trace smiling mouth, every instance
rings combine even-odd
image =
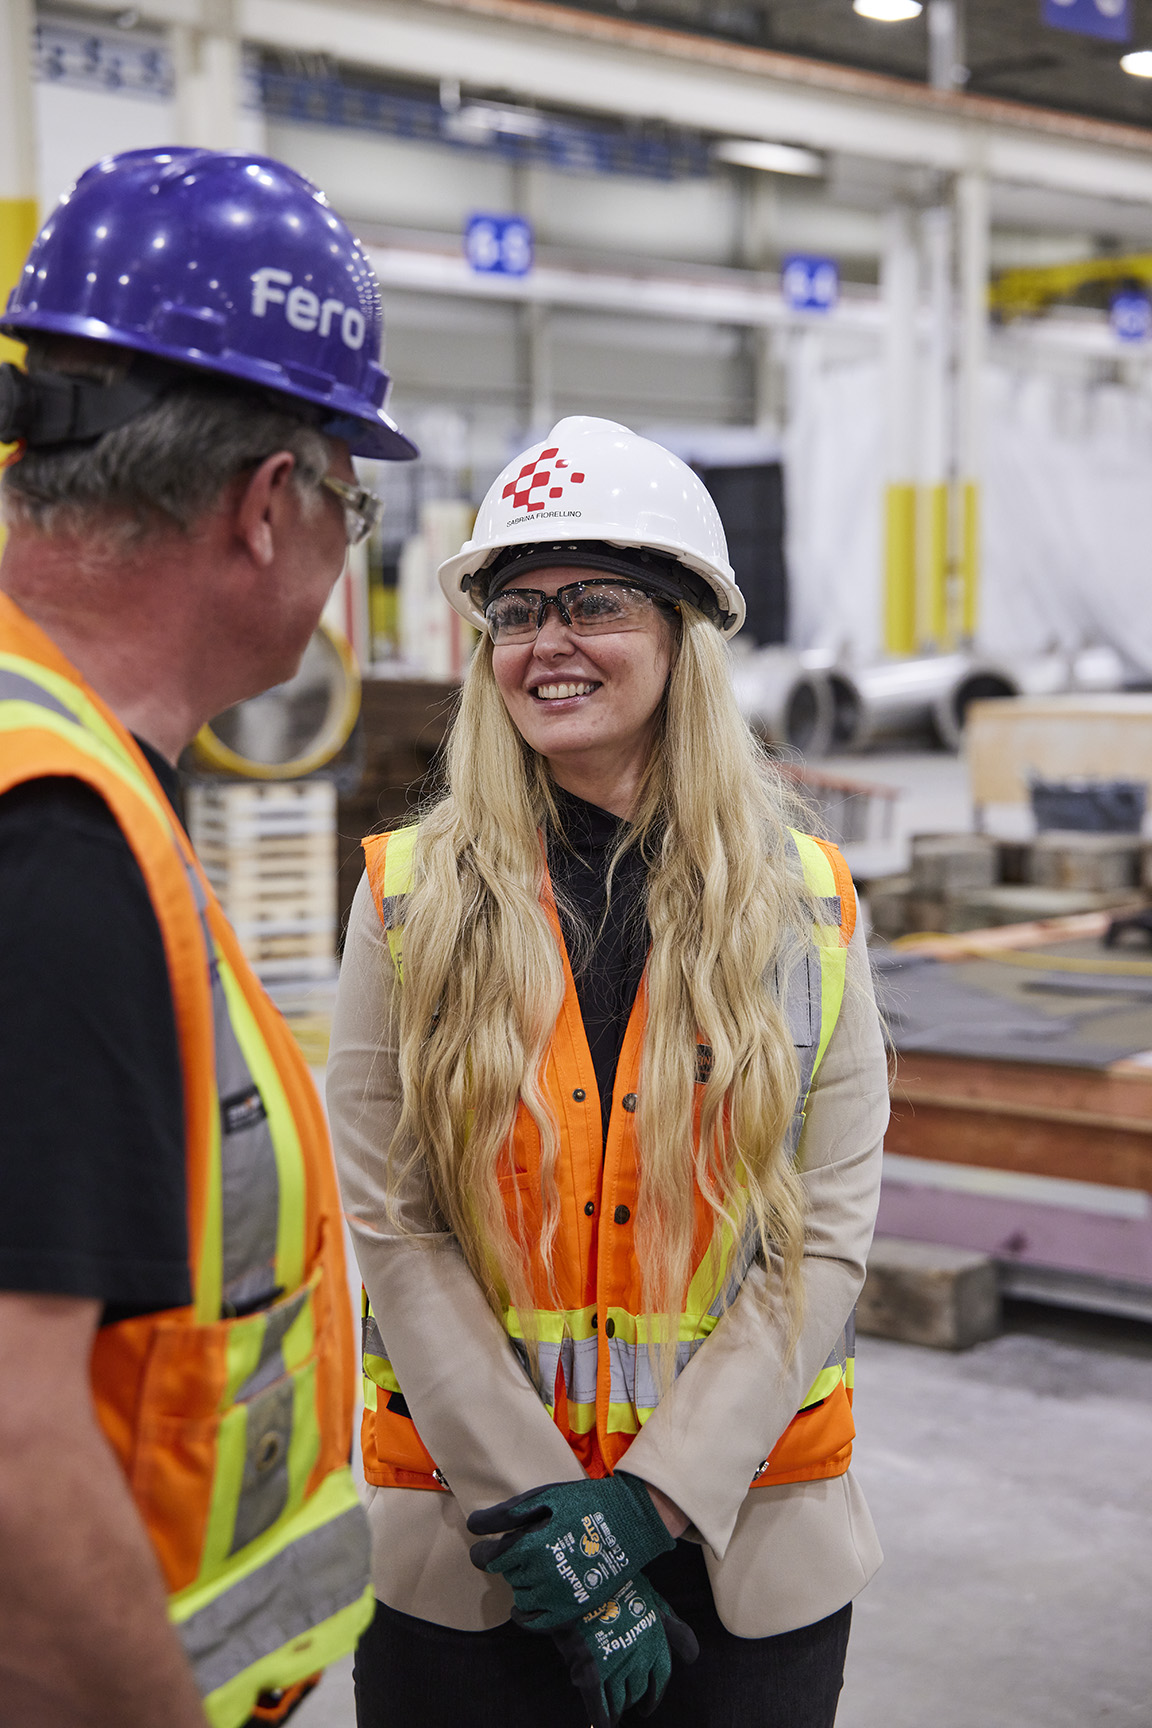
[[[599,683],[586,681],[556,683],[537,686],[532,692],[533,697],[541,701],[558,701],[575,697],[589,695],[599,688]]]

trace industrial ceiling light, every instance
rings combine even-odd
[[[819,176],[823,171],[823,159],[817,152],[805,148],[775,142],[751,139],[723,139],[713,146],[713,155],[716,159],[762,171],[801,176]]]
[[[1121,57],[1120,66],[1127,73],[1137,77],[1152,78],[1152,50],[1145,49],[1129,52]]]
[[[923,9],[921,0],[853,0],[853,9],[857,14],[875,21],[892,23],[906,21],[919,16]]]

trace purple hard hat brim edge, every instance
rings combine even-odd
[[[243,356],[204,354],[202,362],[194,358],[196,350],[174,350],[163,342],[150,340],[142,333],[124,333],[100,320],[77,314],[16,312],[0,315],[0,333],[19,341],[24,333],[40,331],[107,342],[166,361],[189,371],[227,377],[263,389],[270,389],[292,401],[304,401],[330,412],[332,423],[339,423],[341,429],[327,434],[345,439],[351,455],[384,460],[410,460],[419,456],[419,450],[382,408],[364,408],[362,399],[338,385],[328,394],[309,391],[285,380],[278,366]]]

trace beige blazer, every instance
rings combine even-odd
[[[800,1149],[807,1203],[807,1242],[803,1267],[804,1318],[797,1348],[789,1359],[784,1325],[755,1299],[763,1273],[754,1268],[740,1295],[646,1423],[627,1453],[627,1468],[667,1494],[691,1519],[688,1535],[703,1544],[719,1618],[736,1636],[757,1637],[791,1630],[837,1611],[865,1585],[883,1558],[867,1507],[852,1473],[825,1481],[748,1490],[753,1475],[795,1413],[831,1350],[861,1288],[878,1200],[882,1139],[888,1116],[887,1071],[864,943],[858,930],[849,949],[846,999],[810,1098]],[[418,1431],[452,1487],[450,1494],[392,1488],[368,1489],[375,1591],[382,1601],[408,1614],[464,1631],[492,1627],[508,1619],[513,1597],[505,1581],[472,1568],[465,1519],[473,1511],[551,1481],[579,1479],[582,1473],[466,1266],[453,1237],[439,1227],[425,1183],[417,1177],[397,1199],[417,1241],[389,1229],[384,1200],[384,1159],[400,1110],[393,962],[365,879],[353,905],[334,1022],[326,1090],[344,1201],[365,1286]]]

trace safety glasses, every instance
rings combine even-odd
[[[549,607],[555,606],[563,624],[580,637],[642,629],[654,605],[678,611],[675,603],[657,599],[640,586],[618,579],[592,579],[564,585],[553,596],[536,589],[509,589],[495,596],[484,608],[485,620],[494,645],[507,645],[534,641],[543,625]]]
[[[346,534],[349,546],[355,546],[365,540],[381,520],[384,507],[383,501],[369,490],[329,475],[323,475],[321,485],[337,497],[344,509]]]

